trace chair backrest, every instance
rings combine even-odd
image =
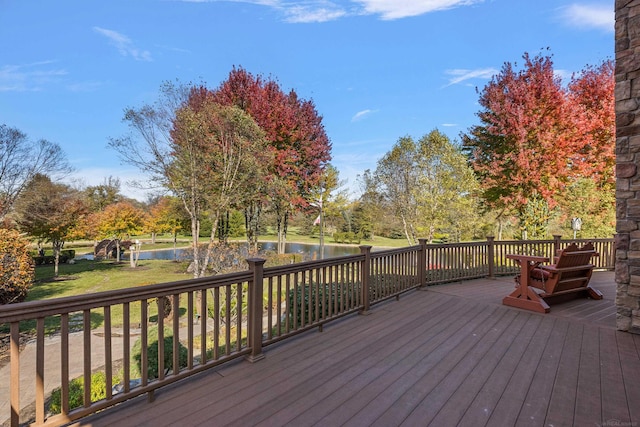
[[[597,255],[591,242],[589,242],[579,249],[574,242],[562,250],[559,254],[556,264],[555,263],[556,268],[574,267],[584,265],[589,265],[591,257]]]

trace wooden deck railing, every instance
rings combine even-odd
[[[20,408],[35,401],[35,425],[60,425],[80,418],[136,396],[147,393],[152,400],[155,389],[236,358],[244,357],[253,362],[263,358],[262,348],[312,328],[321,328],[325,323],[354,312],[366,312],[375,304],[421,286],[515,272],[513,262],[504,256],[508,253],[532,253],[550,255],[568,243],[561,240],[497,242],[489,238],[484,242],[449,244],[428,244],[422,239],[419,245],[405,248],[372,252],[370,246],[361,246],[361,254],[276,267],[264,268],[264,259],[248,259],[249,269],[244,272],[71,297],[0,306],[0,330],[7,329],[10,335],[10,378],[0,378],[9,382],[9,411],[0,414],[0,421],[10,417],[12,427],[29,420],[20,419]],[[613,239],[597,239],[598,268],[613,268]],[[35,331],[35,364],[20,358],[21,332],[25,330]],[[84,391],[80,408],[70,406],[70,381],[79,377]],[[103,397],[97,398],[91,395],[92,378],[97,372],[104,376]],[[61,402],[59,414],[49,414],[47,401],[55,388]],[[60,338],[54,343],[46,338],[52,334]]]
[[[543,256],[552,259],[556,252],[574,242],[580,245],[591,241],[599,255],[591,260],[597,269],[613,270],[615,266],[615,248],[614,239],[589,239],[561,240],[560,236],[555,236],[551,240],[509,241],[497,241],[492,237],[488,237],[486,241],[480,242],[441,244],[427,245],[426,252],[428,269],[427,276],[427,284],[433,284],[510,274],[515,274],[518,269],[514,262],[506,257],[507,254],[525,254]]]

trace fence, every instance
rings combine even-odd
[[[551,240],[511,241],[497,241],[492,237],[488,237],[487,241],[452,244],[443,244],[427,245],[426,252],[428,269],[427,276],[427,284],[434,284],[511,274],[515,274],[519,269],[512,260],[507,259],[506,254],[525,254],[542,256],[552,259],[557,252],[572,243],[582,245],[588,242],[592,242],[599,256],[591,259],[596,269],[613,270],[615,266],[615,248],[614,239],[589,239],[561,240],[560,236],[555,236]]]
[[[432,245],[421,239],[419,245],[405,248],[372,252],[370,246],[361,246],[361,254],[282,266],[264,268],[264,259],[248,259],[249,269],[244,272],[72,297],[0,306],[0,331],[8,329],[10,352],[10,378],[0,383],[0,395],[9,396],[9,401],[0,401],[0,420],[9,419],[13,427],[30,420],[37,425],[61,425],[145,393],[153,400],[153,390],[233,359],[244,357],[253,362],[262,359],[264,347],[351,313],[368,311],[370,306],[421,286],[459,280],[506,274],[516,271],[512,261],[505,258],[506,253],[532,253],[550,255],[568,243],[557,238],[547,241],[494,241],[492,237],[483,242]],[[613,268],[613,239],[599,239],[594,242],[600,253],[597,268]],[[21,354],[21,336],[35,336],[34,355]],[[21,419],[20,409],[33,401],[35,405],[35,420]],[[75,394],[80,394],[79,402],[73,403]]]

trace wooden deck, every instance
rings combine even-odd
[[[431,287],[373,307],[369,316],[355,315],[325,326],[323,332],[313,331],[265,349],[266,359],[253,364],[243,361],[219,368],[157,391],[154,403],[142,398],[122,404],[74,424],[80,426],[221,426],[225,425],[358,426],[514,426],[592,426],[603,425],[640,426],[640,336],[615,331],[615,287],[613,273],[595,272],[592,284],[606,295],[603,301],[582,299],[551,306],[551,313],[544,315],[504,306],[499,302],[513,287],[513,279],[481,280]]]

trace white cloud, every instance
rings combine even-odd
[[[116,47],[122,56],[129,56],[138,61],[152,61],[151,53],[146,50],[142,50],[136,47],[132,41],[125,35],[115,31],[99,27],[93,27],[94,31],[106,37],[110,42],[110,43]]]
[[[449,79],[449,83],[444,87],[461,83],[467,80],[474,79],[491,79],[491,77],[499,72],[499,70],[492,68],[483,68],[479,69],[472,70],[464,69],[458,69],[446,70],[445,73],[450,76]]]
[[[5,92],[14,91],[18,92],[27,91],[37,91],[42,90],[45,85],[59,82],[62,78],[68,74],[67,70],[50,67],[56,61],[42,61],[34,63],[19,65],[8,65],[0,66],[0,92]]]
[[[591,29],[592,28],[604,30],[610,32],[614,32],[615,22],[615,13],[612,5],[608,2],[600,5],[590,5],[574,3],[562,9],[561,18],[568,24],[574,27]]]
[[[346,15],[345,11],[336,7],[321,7],[304,5],[285,7],[284,10],[287,16],[286,21],[293,23],[301,23],[324,22],[333,21]]]
[[[95,81],[86,81],[84,82],[75,83],[67,85],[67,89],[73,92],[92,92],[97,90],[105,84],[103,82]]]
[[[445,127],[457,127],[458,125],[459,124],[451,123],[443,123],[442,126]]]
[[[466,6],[481,2],[484,0],[353,0],[357,3],[361,4],[366,14],[378,14],[385,20],[391,20],[420,15],[432,12],[444,10],[462,6]]]
[[[358,112],[352,117],[351,122],[355,122],[363,119],[367,116],[377,111],[378,110],[374,110],[366,109]]]
[[[421,15],[427,13],[480,3],[485,0],[350,0],[351,7],[344,7],[338,0],[308,0],[304,1],[294,0],[180,0],[185,2],[198,3],[220,2],[222,1],[252,4],[271,7],[283,13],[287,22],[298,23],[326,22],[348,16],[365,15],[378,15],[384,20],[391,20]]]

